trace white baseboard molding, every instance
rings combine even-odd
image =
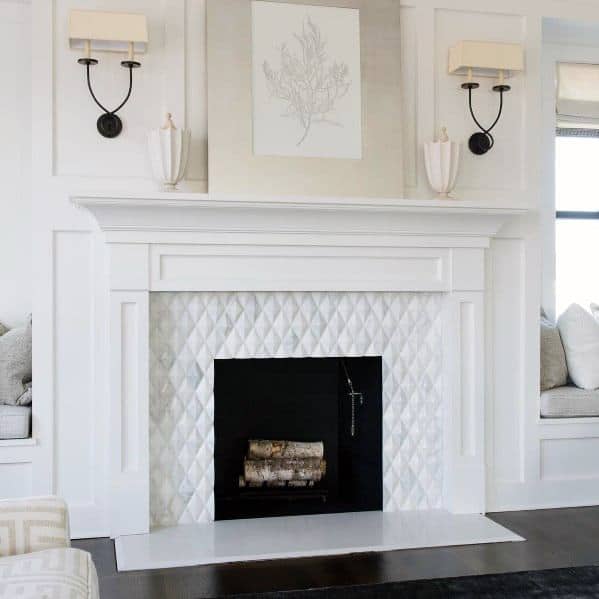
[[[98,538],[109,537],[109,532],[105,516],[105,512],[97,504],[77,504],[69,503],[69,514],[71,533],[71,538],[75,539]]]
[[[524,482],[504,482],[495,484],[495,492],[487,494],[487,512],[515,511],[579,507],[599,505],[599,478]]]

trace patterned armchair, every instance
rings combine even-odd
[[[99,599],[97,574],[90,555],[86,552],[70,547],[68,512],[65,502],[55,497],[0,501],[0,599]]]

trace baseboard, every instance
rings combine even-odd
[[[599,479],[570,479],[568,480],[561,480],[509,483],[496,483],[494,491],[487,494],[487,512],[518,511],[595,506],[599,504]]]
[[[104,511],[98,506],[94,504],[77,504],[69,503],[69,514],[71,533],[71,539],[101,538],[109,536],[109,532]]]

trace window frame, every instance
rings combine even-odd
[[[574,128],[556,127],[555,134],[556,138],[561,137],[578,138],[594,138],[599,139],[599,129],[583,128]],[[555,210],[555,216],[556,220],[599,220],[599,211],[571,211]]]

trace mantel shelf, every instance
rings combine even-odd
[[[508,222],[529,212],[526,207],[481,201],[320,197],[227,195],[176,192],[172,193],[156,192],[126,193],[111,192],[73,195],[71,199],[74,204],[91,211],[102,231],[117,235],[119,241],[141,237],[152,244],[157,233],[174,235],[199,233],[215,235],[239,234],[286,237],[286,243],[294,243],[298,235],[306,239],[313,235],[327,235],[351,244],[350,235],[361,236],[363,245],[366,236],[370,237],[369,244],[374,246],[386,236],[395,239],[399,236],[423,236],[451,248],[450,238],[478,238],[484,246]]]
[[[512,205],[508,202],[450,199],[378,198],[319,196],[264,196],[212,194],[205,193],[144,191],[136,193],[121,193],[117,192],[103,193],[82,193],[71,196],[72,201],[77,205],[90,208],[94,206],[152,207],[207,208],[222,208],[291,209],[320,210],[380,212],[406,212],[446,214],[491,214],[520,216],[531,211],[528,207],[520,205]]]

